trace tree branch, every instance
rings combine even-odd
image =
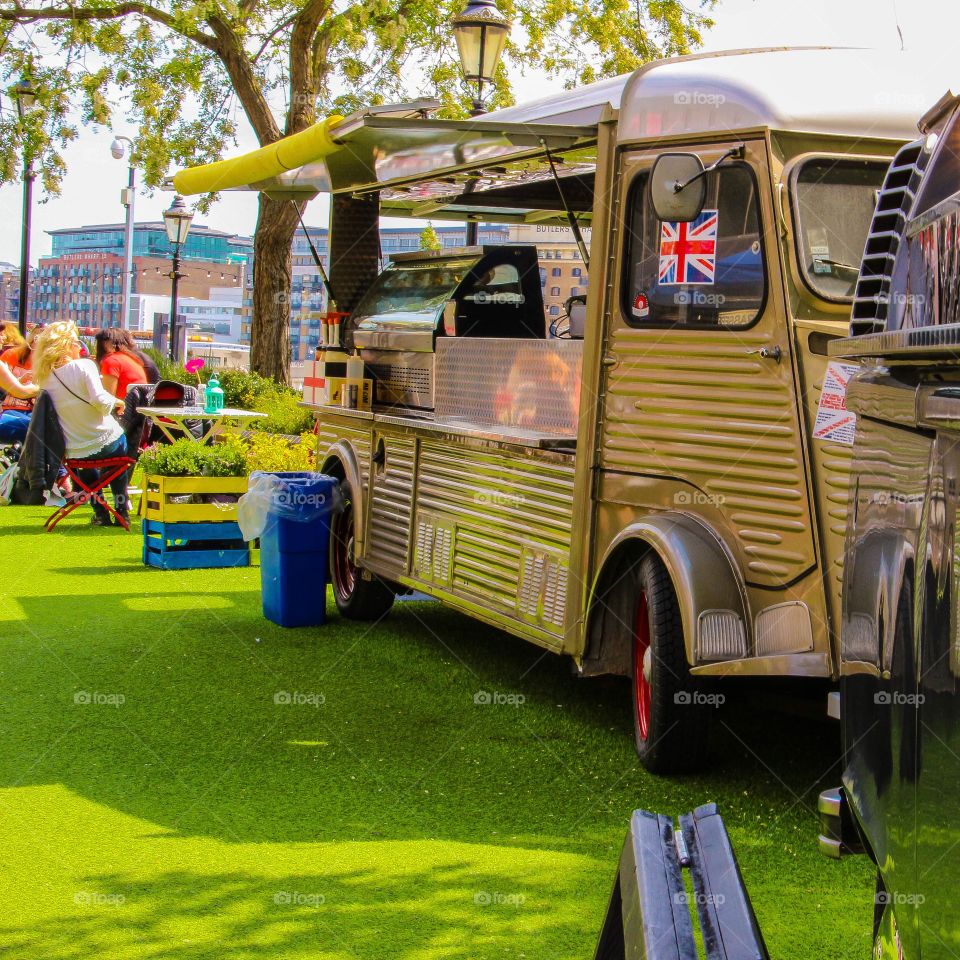
[[[271,30],[264,39],[256,54],[252,58],[252,62],[255,63],[265,51],[270,42],[283,30],[292,24],[300,13],[297,11],[284,20]]]
[[[265,97],[261,80],[257,75],[237,32],[228,22],[218,15],[210,15],[206,21],[214,33],[217,55],[223,64],[239,100],[262,147],[281,138],[281,132]]]
[[[330,0],[308,0],[295,19],[290,41],[289,63],[290,75],[290,104],[285,131],[288,135],[305,129],[316,120],[315,102],[318,90],[318,79],[311,54],[312,48],[320,23],[330,10]]]
[[[23,24],[41,21],[82,21],[118,19],[132,14],[136,14],[162,25],[213,52],[217,52],[217,41],[215,37],[200,31],[187,30],[171,15],[140,0],[124,0],[112,6],[78,9],[71,6],[40,8],[24,8],[17,3],[12,9],[0,9],[0,21],[14,22]]]

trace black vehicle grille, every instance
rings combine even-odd
[[[918,140],[906,145],[897,153],[888,170],[882,186],[867,238],[853,302],[850,327],[850,336],[884,332],[888,315],[890,284],[896,254],[925,168],[931,153],[924,149],[924,140]]]

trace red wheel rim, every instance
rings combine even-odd
[[[644,661],[646,653],[650,648],[650,634],[648,605],[645,592],[641,592],[637,605],[634,628],[634,654],[635,716],[637,732],[641,740],[646,741],[649,737],[651,705],[651,688],[644,672]]]
[[[331,533],[332,545],[332,582],[336,596],[342,602],[348,601],[354,591],[358,571],[351,558],[353,535],[352,505],[348,501],[345,505],[343,511],[335,515]]]

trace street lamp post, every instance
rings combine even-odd
[[[512,24],[500,13],[493,0],[469,0],[467,7],[450,22],[456,40],[464,79],[469,84],[476,84],[476,93],[473,98],[471,116],[476,117],[485,113],[483,98],[485,84],[492,84]],[[475,219],[467,222],[466,240],[467,246],[477,245],[478,237],[478,224]]]
[[[164,211],[163,215],[168,239],[173,246],[172,271],[168,275],[172,281],[169,332],[170,339],[169,354],[171,360],[177,361],[177,315],[178,281],[185,275],[180,273],[180,249],[187,239],[193,215],[186,207],[181,196],[176,195],[170,208]]]
[[[18,325],[21,335],[26,335],[29,300],[30,239],[32,206],[32,189],[35,176],[27,139],[24,136],[23,170],[23,202],[20,271],[20,298],[18,308]],[[26,116],[34,107],[36,94],[29,80],[23,78],[14,86],[14,94],[19,118],[22,123]]]
[[[133,161],[133,141],[125,136],[119,135],[114,138],[110,148],[112,156],[116,159],[122,159],[129,150],[128,186],[121,193],[121,201],[126,209],[126,215],[124,245],[125,263],[122,309],[119,327],[124,328],[129,326],[129,318],[132,300],[133,262],[134,207],[135,199],[135,169]]]

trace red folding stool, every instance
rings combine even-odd
[[[84,491],[74,496],[52,514],[45,523],[45,527],[48,532],[53,530],[60,521],[74,510],[92,499],[104,507],[124,529],[129,530],[129,523],[103,496],[101,491],[135,464],[135,460],[125,456],[93,460],[65,459],[63,465],[74,485],[75,490]],[[81,479],[77,472],[89,469],[95,469],[104,471],[93,485],[88,487]]]

